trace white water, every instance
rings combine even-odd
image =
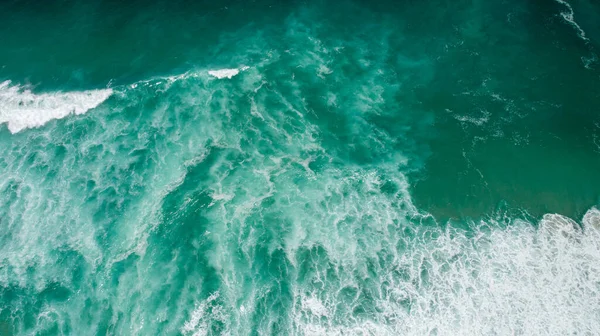
[[[239,68],[226,69],[210,70],[208,72],[208,74],[219,79],[227,78],[230,79],[235,76],[239,74],[240,71],[244,71],[248,69],[250,67],[246,66]]]
[[[10,133],[16,133],[25,129],[39,127],[51,120],[64,118],[70,114],[82,114],[96,107],[106,100],[114,92],[110,89],[79,91],[42,93],[38,94],[34,93],[29,89],[18,85],[11,85],[11,81],[6,81],[0,84],[0,124],[7,123]]]
[[[556,214],[546,214],[536,229],[531,223],[517,222],[504,229],[482,221],[475,236],[468,236],[459,231],[439,230],[437,238],[419,238],[405,243],[412,244],[407,253],[396,255],[393,267],[375,275],[378,286],[375,299],[377,310],[366,319],[347,312],[362,306],[359,294],[352,300],[341,300],[340,293],[349,288],[358,288],[357,280],[340,273],[340,283],[335,285],[336,291],[319,290],[320,285],[310,289],[297,284],[294,289],[294,306],[291,317],[294,333],[300,335],[572,335],[596,335],[600,327],[600,211],[593,207],[584,216],[581,227],[572,220]],[[214,300],[218,292],[199,304],[181,331],[186,335],[205,335],[214,322],[224,323],[227,330],[237,328],[228,322],[233,315],[243,319],[246,307],[229,307]],[[314,284],[324,283],[328,279],[322,276]],[[379,247],[373,246],[373,254]]]

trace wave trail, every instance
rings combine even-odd
[[[567,1],[563,0],[554,0],[558,3],[561,4],[567,8],[567,11],[562,12],[560,13],[561,17],[576,29],[579,37],[583,39],[584,41],[588,41],[589,40],[586,36],[585,31],[575,22],[574,17],[574,11],[572,7]]]

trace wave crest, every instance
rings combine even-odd
[[[39,127],[54,119],[61,119],[71,114],[82,114],[98,106],[112,95],[113,89],[105,89],[82,91],[58,92],[41,93],[37,94],[25,87],[11,84],[11,80],[0,83],[0,124],[7,123],[10,133],[16,133],[28,128],[34,128]]]

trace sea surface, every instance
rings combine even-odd
[[[0,1],[0,336],[23,335],[600,335],[600,2],[593,0],[470,0],[374,1],[370,0],[120,1]]]

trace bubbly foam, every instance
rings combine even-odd
[[[211,70],[208,71],[208,74],[219,79],[227,78],[230,79],[235,76],[239,74],[240,71],[244,71],[248,69],[250,67],[246,66],[242,66],[244,67],[238,68]]]
[[[549,213],[541,221],[538,229],[526,222],[516,221],[509,227],[497,227],[494,221],[477,223],[479,227],[474,234],[453,230],[434,229],[426,234],[394,244],[406,246],[407,250],[403,253],[387,255],[383,246],[387,245],[386,237],[380,237],[385,243],[372,245],[369,252],[353,250],[350,254],[344,254],[345,260],[336,258],[334,250],[328,250],[332,267],[324,268],[315,264],[314,277],[305,283],[294,282],[293,306],[290,317],[294,334],[303,335],[566,335],[575,331],[591,335],[600,328],[600,310],[597,299],[600,293],[600,211],[592,207],[582,219],[583,230],[570,218]],[[218,294],[214,294],[198,304],[181,331],[187,335],[205,335],[214,323],[224,323],[229,330],[232,326],[228,321],[236,321],[236,309],[223,302],[217,304],[215,300]],[[373,272],[360,276],[360,264],[376,261]],[[347,273],[341,266],[359,266]],[[394,261],[387,267],[379,266],[387,259]],[[333,241],[341,238],[333,235],[328,240]],[[242,329],[231,332],[237,335]],[[361,316],[360,311],[370,313]],[[346,241],[350,246],[356,242]],[[237,302],[233,297],[228,302]]]
[[[7,235],[2,247],[0,280],[5,289],[14,285],[16,299],[7,301],[19,333],[40,334],[48,315],[31,308],[30,302],[40,303],[61,314],[53,318],[70,327],[71,333],[156,334],[212,335],[279,334],[306,335],[365,335],[592,334],[598,327],[599,266],[598,241],[599,211],[590,209],[580,225],[560,215],[546,215],[540,223],[510,220],[509,224],[491,220],[463,224],[470,229],[449,229],[414,209],[402,170],[406,159],[392,148],[412,147],[410,138],[378,130],[369,117],[399,111],[391,104],[408,82],[380,73],[393,49],[384,49],[380,57],[366,57],[377,46],[340,40],[356,55],[328,52],[328,45],[302,35],[314,29],[297,29],[287,37],[297,45],[295,57],[281,57],[286,63],[258,66],[252,75],[227,81],[214,78],[232,78],[245,68],[234,69],[220,77],[203,70],[133,83],[110,112],[117,121],[104,128],[104,115],[96,115],[85,141],[40,136],[41,144],[23,143],[33,151],[26,156],[17,138],[15,148],[2,147],[2,173],[13,177],[2,182],[3,206],[11,217],[0,222],[16,238]],[[377,152],[382,160],[368,160],[360,165],[349,159],[351,147]],[[70,291],[68,300],[56,302],[46,299],[56,283]],[[334,131],[327,119],[352,133],[352,138],[326,139]],[[363,71],[346,71],[352,60],[368,58]],[[138,118],[117,119],[121,110],[126,108]],[[490,123],[483,118],[460,121],[465,124]],[[35,321],[37,330],[30,330],[28,321]]]
[[[209,296],[206,300],[197,305],[190,318],[181,329],[182,334],[186,335],[201,336],[208,335],[211,326],[216,322],[224,322],[226,321],[222,307],[215,302],[219,297],[219,292],[215,292]]]
[[[344,300],[340,294],[346,288],[360,288],[359,281],[349,278],[335,286],[340,290],[336,293],[322,293],[323,299],[317,300],[311,295],[300,291],[297,295],[298,304],[293,314],[297,330],[304,335],[514,335],[566,335],[576,331],[591,335],[600,328],[600,310],[597,299],[600,294],[600,237],[597,226],[600,222],[600,212],[593,207],[583,218],[584,231],[576,229],[574,221],[560,215],[546,215],[537,230],[525,222],[506,228],[485,229],[488,224],[483,223],[473,236],[450,230],[433,233],[434,239],[421,238],[405,242],[411,249],[402,255],[396,255],[392,267],[376,270],[375,289],[366,292],[374,296],[373,313],[367,320],[352,314],[353,309],[367,307],[360,300],[360,290],[352,300]],[[330,312],[340,311],[340,307],[348,307],[345,313],[336,317]]]
[[[18,85],[12,85],[10,81],[6,81],[0,84],[0,123],[7,123],[10,133],[16,133],[24,129],[39,127],[51,120],[64,118],[70,114],[82,114],[96,107],[106,100],[114,92],[110,89],[93,90],[83,91],[61,92],[42,93],[38,94],[34,93],[29,89]]]

